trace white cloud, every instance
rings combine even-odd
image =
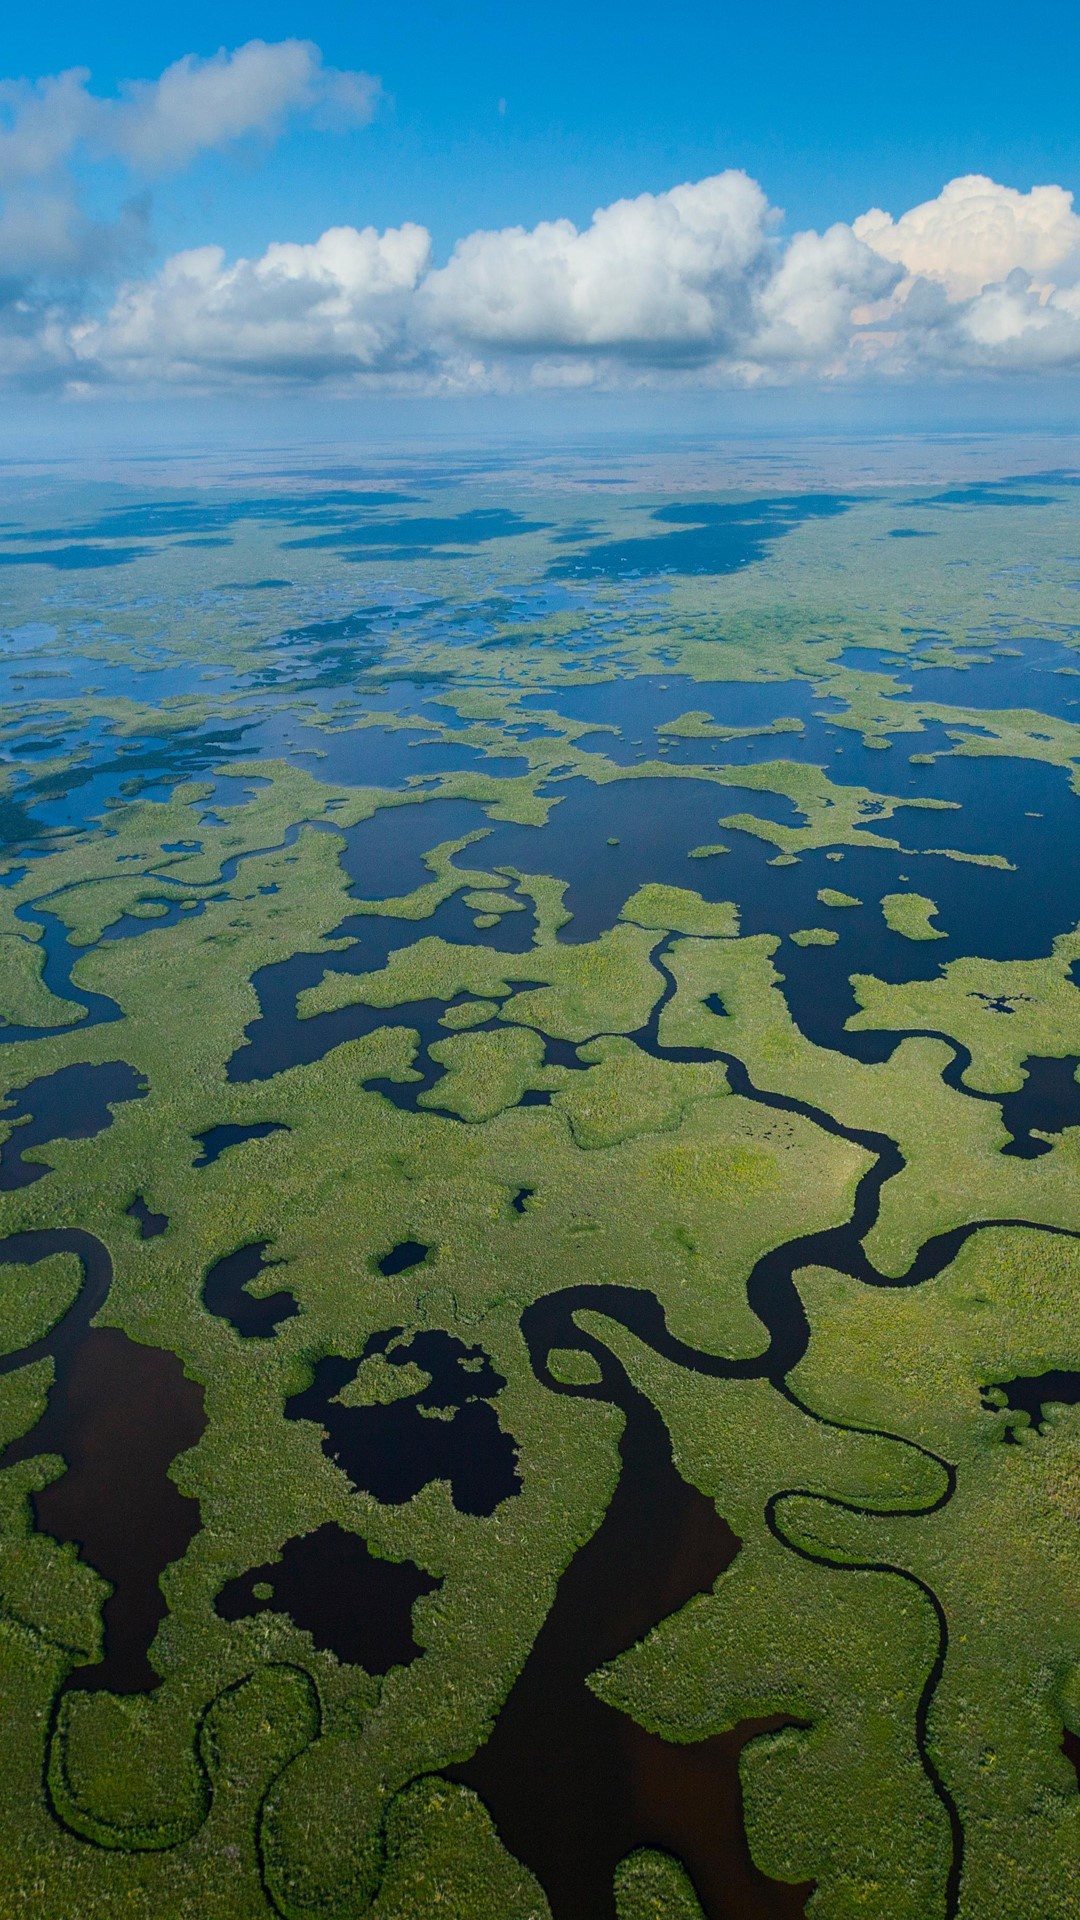
[[[274,135],[290,113],[309,113],[322,122],[362,124],[371,118],[379,97],[379,82],[367,74],[325,68],[319,49],[310,42],[291,39],[272,44],[256,39],[230,53],[223,48],[206,60],[189,54],[165,70],[157,80],[126,83],[117,99],[91,94],[87,69],[75,69],[34,82],[0,81],[0,188],[42,178],[60,169],[81,146],[100,156],[118,156],[139,172],[151,174],[187,166],[200,153],[252,135]]]
[[[1050,184],[1021,191],[976,174],[949,181],[937,197],[895,216],[878,208],[824,231],[781,236],[781,216],[751,177],[736,169],[599,208],[583,228],[564,218],[466,235],[436,268],[424,228],[335,227],[311,245],[274,244],[259,258],[230,261],[214,246],[177,255],[149,278],[132,277],[151,251],[148,199],[132,198],[111,219],[89,214],[79,188],[93,162],[122,163],[136,183],[188,167],[199,155],[246,140],[274,138],[298,114],[321,127],[363,124],[376,109],[380,84],[363,72],[335,72],[312,42],[290,39],[181,58],[154,80],[126,82],[112,98],[93,93],[84,68],[31,81],[0,81],[0,380],[64,380],[75,362],[86,380],[209,387],[239,382],[423,383],[442,390],[604,386],[669,380],[737,383],[1080,369],[1080,218],[1066,189]]]
[[[1036,186],[1027,194],[999,185],[983,175],[969,175],[950,181],[936,199],[918,205],[894,221],[890,215],[875,208],[854,221],[853,232],[884,258],[903,267],[908,275],[940,281],[953,301],[971,298],[1019,269],[1039,279],[1055,275],[1073,256],[1073,265],[1080,269],[1080,218],[1072,210],[1072,195],[1059,186]]]
[[[89,70],[75,68],[59,75],[44,78],[37,82],[0,80],[0,189],[27,180],[37,181],[55,172],[98,123],[102,104],[88,93]]]
[[[204,61],[189,55],[172,65],[154,82],[129,83],[118,103],[109,103],[102,139],[141,172],[156,172],[184,167],[199,153],[251,135],[276,133],[289,113],[309,110],[361,125],[372,117],[378,97],[378,82],[363,73],[340,73],[324,67],[319,49],[309,42],[292,39],[272,44],[255,39],[231,53],[222,50]]]
[[[949,182],[937,198],[894,217],[877,209],[824,231],[781,235],[781,218],[756,182],[737,170],[601,207],[582,228],[565,219],[466,235],[436,267],[425,227],[336,226],[312,244],[274,243],[258,258],[231,260],[215,245],[178,254],[147,278],[132,271],[148,247],[147,206],[135,200],[112,222],[94,223],[81,211],[65,167],[68,152],[123,154],[139,174],[183,165],[199,151],[279,127],[290,112],[353,122],[371,113],[375,82],[326,69],[309,43],[290,41],[178,62],[155,82],[125,87],[116,101],[97,101],[78,72],[33,87],[0,90],[0,174],[10,185],[0,213],[0,381],[198,389],[319,384],[339,393],[376,385],[451,392],[676,383],[745,384],[1080,370],[1080,220],[1065,189],[1042,185],[1024,193],[977,175]]]
[[[770,237],[776,219],[760,189],[742,173],[729,174],[601,209],[583,232],[567,221],[473,235],[457,245],[446,268],[431,270],[429,235],[415,225],[388,232],[335,228],[310,247],[275,245],[259,260],[228,264],[218,248],[177,255],[153,279],[125,285],[105,319],[79,335],[78,355],[120,378],[213,383],[237,377],[339,382],[381,374],[450,388],[607,385],[677,374],[752,380],[828,366],[846,347],[857,303],[887,295],[900,274],[842,226],[797,236],[784,248]]]
[[[953,369],[1038,373],[1080,367],[1080,284],[1056,288],[1037,287],[1023,270],[1017,269],[999,285],[986,287],[978,297],[941,317],[927,340],[916,342],[923,359],[932,359]]]
[[[948,372],[1001,373],[1061,371],[1080,366],[1080,219],[1073,209],[1072,195],[1058,185],[1036,186],[1025,194],[977,174],[950,181],[935,200],[918,205],[896,220],[876,208],[853,223],[854,234],[904,273],[891,299],[855,317],[867,323],[860,342],[864,363],[884,372]]]
[[[378,98],[378,82],[363,73],[339,72],[324,66],[317,46],[296,39],[270,44],[256,40],[232,52],[220,51],[207,60],[187,55],[154,81],[127,83],[115,99],[92,94],[87,70],[76,69],[35,82],[0,80],[0,379],[30,381],[59,376],[70,367],[74,341],[87,333],[86,316],[121,273],[129,273],[150,251],[149,200],[136,195],[110,220],[88,215],[76,186],[88,162],[118,159],[142,178],[185,167],[199,154],[247,137],[275,135],[290,115],[305,114],[318,125],[355,125],[371,118]]]
[[[775,236],[779,217],[746,174],[733,172],[601,208],[584,230],[567,220],[468,235],[442,268],[432,268],[426,230],[333,229],[312,246],[273,245],[259,260],[228,263],[219,248],[176,256],[153,279],[126,284],[103,320],[80,331],[73,351],[94,375],[131,384],[329,383],[341,390],[378,382],[445,390],[607,386],[667,380],[748,383],[953,371],[1004,372],[1080,365],[1080,273],[1061,286],[1031,276],[1076,261],[1071,199],[1057,188],[1022,195],[977,179],[951,183],[935,201],[896,221],[878,213],[783,241]]]
[[[417,356],[409,335],[410,302],[430,257],[430,239],[424,227],[409,224],[378,234],[374,229],[332,228],[312,245],[276,244],[257,259],[227,264],[222,248],[208,247],[173,256],[153,279],[126,284],[103,321],[79,329],[74,345],[81,365],[127,382],[191,383],[202,386],[254,379],[294,383],[406,369]]]
[[[798,234],[790,241],[777,270],[758,298],[758,331],[753,343],[753,356],[763,362],[817,367],[840,356],[851,340],[855,309],[888,295],[898,280],[898,270],[861,242],[850,227],[838,223],[821,235],[811,231]]]
[[[423,291],[424,312],[432,329],[491,349],[517,352],[618,351],[631,355],[712,357],[728,349],[752,328],[753,291],[770,273],[768,202],[760,187],[742,172],[730,171],[698,183],[615,203],[596,212],[584,232],[566,219],[493,232],[476,232],[458,243],[447,266],[431,274]]]

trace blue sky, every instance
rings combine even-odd
[[[1030,0],[1025,7],[919,0],[888,12],[865,3],[700,5],[443,3],[362,9],[333,0],[154,7],[104,0],[94,7],[17,8],[0,46],[0,390],[77,395],[110,391],[436,393],[727,387],[1068,378],[1080,369],[1080,224],[1070,198],[1080,183],[1080,7]]]
[[[159,186],[162,240],[179,245],[211,238],[248,253],[275,238],[313,239],[328,224],[420,220],[432,230],[440,254],[469,228],[568,215],[580,224],[602,203],[738,166],[754,175],[795,226],[823,226],[879,203],[894,213],[932,196],[952,176],[976,171],[1021,188],[1046,180],[1080,186],[1080,121],[1075,99],[1080,60],[1080,7],[1044,0],[1004,6],[997,0],[912,0],[900,7],[834,0],[821,4],[641,4],[639,0],[555,0],[542,7],[525,0],[420,0],[378,7],[269,0],[164,7],[98,0],[98,4],[8,9],[1,46],[7,74],[36,76],[79,65],[90,68],[95,91],[110,92],[126,79],[151,78],[185,53],[207,54],[251,40],[314,39],[331,65],[375,72],[390,96],[371,127],[331,138],[299,128],[268,153],[211,155],[180,183]]]

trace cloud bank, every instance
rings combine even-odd
[[[949,183],[938,198],[895,218],[875,209],[848,223],[785,238],[761,188],[744,173],[730,172],[606,206],[581,230],[567,219],[468,235],[439,267],[424,227],[333,229],[312,246],[274,245],[260,259],[229,262],[213,247],[173,257],[156,276],[123,285],[107,312],[71,339],[72,376],[141,384],[298,383],[492,390],[532,385],[751,384],[1080,368],[1080,222],[1064,189],[1042,186],[1024,194],[975,175]]]
[[[583,228],[564,218],[465,235],[440,265],[425,227],[336,226],[309,245],[280,240],[257,258],[230,259],[215,245],[182,252],[147,272],[151,242],[145,184],[237,141],[274,138],[296,114],[327,127],[364,124],[379,103],[378,81],[328,69],[311,43],[290,40],[178,61],[153,82],[130,83],[112,100],[94,95],[80,70],[32,84],[0,82],[0,383],[65,391],[136,390],[498,391],[532,387],[747,386],[1080,370],[1080,222],[1068,191],[1050,184],[1022,192],[977,174],[950,181],[936,198],[897,215],[875,208],[825,231],[788,234],[759,184],[737,169],[603,206]],[[111,224],[84,214],[75,185],[77,169],[101,161],[127,169],[134,191]]]

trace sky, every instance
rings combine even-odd
[[[1080,166],[1074,75],[1080,70],[1080,9],[1033,0],[1022,9],[957,0],[885,10],[841,0],[822,5],[637,4],[607,0],[355,7],[338,0],[195,0],[182,9],[60,5],[16,10],[0,44],[0,392],[46,398],[175,393],[459,396],[464,393],[769,390],[799,385],[1069,380],[1080,365],[1080,224],[1071,206]]]

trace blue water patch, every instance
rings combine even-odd
[[[728,574],[763,559],[771,543],[806,520],[830,517],[846,512],[855,502],[839,495],[806,495],[721,503],[711,502],[666,505],[651,512],[652,521],[679,527],[673,534],[606,540],[551,564],[548,576],[558,578],[620,578],[665,572],[689,574]]]
[[[528,762],[520,757],[485,755],[483,749],[463,743],[430,740],[430,733],[412,729],[352,728],[330,731],[310,727],[288,715],[272,716],[254,726],[248,736],[247,748],[266,758],[283,756],[306,768],[320,781],[358,786],[401,787],[420,776],[430,777],[458,771],[474,771],[500,777],[516,777],[528,773]]]
[[[279,1122],[259,1122],[247,1124],[219,1124],[193,1136],[202,1149],[192,1164],[200,1168],[214,1163],[226,1151],[244,1143],[266,1137],[278,1131],[289,1131],[288,1127]]]
[[[113,1124],[112,1106],[144,1097],[148,1088],[139,1074],[124,1061],[115,1061],[95,1066],[81,1063],[62,1068],[27,1084],[0,1109],[0,1118],[14,1129],[0,1148],[0,1189],[16,1189],[43,1179],[51,1170],[46,1163],[25,1160],[26,1149],[45,1145],[57,1139],[76,1140],[92,1138]]]
[[[28,552],[15,553],[0,549],[0,567],[39,565],[62,571],[96,570],[126,565],[135,560],[151,557],[156,549],[146,545],[109,548],[77,544],[67,546],[35,549]]]
[[[904,678],[910,680],[910,698],[918,701],[1001,710],[1032,709],[1062,718],[1080,720],[1080,650],[1044,636],[1010,636],[1008,648],[1017,650],[1017,654],[1001,652],[987,662],[978,661],[966,668],[918,667]]]
[[[935,495],[911,502],[911,505],[927,507],[945,506],[1002,507],[1045,507],[1055,504],[1054,496],[1032,492],[1023,492],[1007,489],[999,483],[985,482],[945,490]]]
[[[282,550],[329,549],[340,551],[346,560],[366,560],[370,558],[410,559],[427,556],[439,549],[471,547],[497,540],[546,531],[549,523],[529,520],[510,508],[474,508],[449,517],[414,516],[341,527],[317,535],[281,541]]]

